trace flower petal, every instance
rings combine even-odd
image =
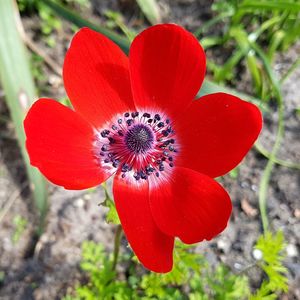
[[[193,102],[187,110],[176,120],[175,129],[180,141],[181,145],[180,155],[176,161],[177,165],[193,169],[212,177],[217,177],[225,174],[239,164],[255,142],[262,128],[262,115],[258,108],[254,105],[229,94],[221,93],[216,93],[205,96]]]
[[[185,243],[190,244],[202,241],[203,239],[209,240],[224,230],[227,224],[232,208],[229,196],[222,186],[211,178],[192,170],[178,167],[174,169],[171,180],[169,184],[150,186],[150,206],[153,217],[157,225],[165,234],[177,236]]]
[[[148,184],[147,181],[137,183],[133,181],[128,182],[120,177],[119,175],[116,175],[114,179],[113,192],[117,211],[126,236],[128,241],[139,260],[145,267],[152,271],[162,273],[168,272],[172,269],[173,261],[172,253],[174,244],[174,238],[163,234],[157,227],[154,222],[150,211],[149,202]]]
[[[27,139],[26,145],[31,164],[36,167],[53,183],[63,186],[67,189],[83,189],[98,185],[111,175],[102,170],[93,153],[93,140],[94,136],[92,127],[78,114],[54,100],[48,99],[40,99],[33,104],[28,113],[24,121],[24,126]]]
[[[129,58],[131,81],[134,99],[136,106],[140,108],[157,107],[165,110],[171,116],[179,113],[187,107],[194,98],[199,90],[205,75],[206,65],[206,61],[204,51],[195,37],[190,33],[179,26],[174,24],[162,24],[153,26],[139,34],[134,40],[131,46],[130,51]]]
[[[129,109],[134,110],[134,106],[132,96],[129,78],[128,63],[128,58],[116,44],[103,35],[87,28],[83,28],[74,36],[69,49],[66,54],[63,71],[64,84],[68,95],[76,111],[83,115],[87,120],[96,126],[100,126],[118,112],[122,112]]]

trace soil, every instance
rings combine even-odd
[[[12,203],[0,224],[0,299],[59,299],[84,277],[79,267],[81,252],[81,243],[86,239],[103,243],[110,252],[113,244],[113,236],[115,228],[104,221],[105,212],[103,207],[98,205],[103,199],[104,193],[101,187],[85,191],[68,191],[50,184],[49,211],[44,232],[38,239],[35,230],[37,216],[28,189],[28,184],[23,163],[9,116],[0,86],[0,215],[7,203]],[[252,149],[238,169],[238,178],[234,179],[227,175],[220,179],[232,197],[233,205],[233,213],[228,227],[221,235],[209,242],[200,243],[196,250],[206,255],[207,259],[214,265],[219,261],[225,262],[234,272],[244,271],[255,262],[253,247],[258,237],[262,232],[258,204],[258,190],[261,176],[268,160]],[[281,299],[300,299],[300,203],[299,199],[300,189],[300,172],[277,165],[273,170],[267,198],[268,214],[271,228],[275,231],[283,230],[287,244],[285,264],[288,269],[290,291]],[[300,119],[295,110],[300,107],[300,91],[298,87],[300,76],[300,66],[285,82],[282,89],[285,106],[285,137],[278,155],[280,159],[296,162],[300,162]],[[159,4],[164,22],[172,22],[180,24],[193,32],[213,15],[211,8],[212,1],[172,0],[160,0]],[[125,23],[130,27],[138,30],[149,25],[140,12],[134,1],[124,0],[115,1],[93,0],[91,6],[83,11],[84,16],[101,23],[106,22],[104,11],[108,9],[119,11],[124,17]],[[62,28],[52,34],[56,41],[55,47],[51,48],[46,45],[40,33],[38,16],[23,16],[22,20],[27,34],[32,38],[39,47],[61,65],[72,34],[71,25],[64,22]],[[38,81],[40,94],[58,99],[65,96],[61,78],[45,65],[41,65],[41,73],[45,75]],[[273,145],[278,116],[275,108],[274,112],[264,115],[264,128],[259,140],[262,145],[270,151]],[[273,65],[278,74],[283,74],[300,55],[300,42],[278,57]],[[247,70],[243,68],[241,79],[235,84],[239,90],[251,93],[251,84]],[[262,273],[255,267],[248,270],[253,289],[261,283]],[[26,222],[25,228],[21,233],[18,239],[14,239],[17,229],[16,218],[21,216]],[[212,53],[207,53],[211,59],[221,60]]]

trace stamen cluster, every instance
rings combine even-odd
[[[176,143],[176,137],[170,119],[161,113],[137,112],[126,112],[122,115],[118,115],[111,123],[97,133],[96,142],[96,153],[102,165],[113,169],[117,168],[122,174],[122,178],[126,178],[127,174],[131,174],[136,180],[147,180],[149,176],[154,175],[158,178],[165,170],[173,167],[175,158],[178,151],[178,146]]]

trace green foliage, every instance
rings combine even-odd
[[[300,35],[300,20],[299,16],[300,8],[298,1],[277,1],[273,0],[261,1],[244,0],[240,1],[230,0],[232,1],[219,0],[211,6],[217,15],[194,33],[198,36],[205,33],[209,28],[220,22],[224,22],[223,30],[219,35],[203,36],[203,44],[205,48],[209,48],[219,46],[230,51],[232,54],[222,66],[211,61],[208,62],[208,68],[213,72],[215,81],[220,82],[233,81],[236,77],[237,67],[242,64],[246,64],[252,78],[253,85],[258,96],[264,99],[269,99],[272,92],[272,83],[268,79],[267,73],[261,61],[261,58],[253,44],[256,44],[264,49],[265,54],[269,61],[272,62],[276,52],[285,50],[299,39]],[[269,45],[265,49],[264,45]]]
[[[157,0],[136,0],[136,1],[144,15],[145,15],[148,21],[153,25],[161,22],[161,19],[159,7],[157,2],[155,1]]]
[[[103,244],[97,244],[88,241],[83,243],[82,248],[82,257],[81,268],[89,275],[89,283],[86,285],[76,287],[76,296],[74,297],[69,295],[62,299],[67,300],[74,300],[83,299],[90,300],[97,299],[110,300],[114,299],[119,300],[131,300],[136,291],[132,291],[125,281],[115,279],[116,275],[112,267],[113,261],[112,257],[108,257],[104,250]]]
[[[214,272],[207,267],[205,276],[197,274],[193,278],[191,282],[191,286],[195,291],[190,294],[190,299],[193,300],[205,300],[212,299],[221,300],[248,299],[250,292],[248,278],[244,275],[236,275],[231,272],[228,268],[223,265],[219,265]]]
[[[0,271],[0,284],[2,284],[2,282],[3,282],[5,278],[5,274],[4,271]]]
[[[76,300],[83,299],[90,300],[99,299],[110,300],[114,299],[125,300],[133,299],[152,300],[156,299],[169,300],[173,299],[178,300],[193,299],[191,300],[206,299],[226,299],[231,300],[244,299],[249,293],[248,280],[246,276],[235,275],[229,271],[229,269],[222,265],[215,270],[210,269],[206,261],[201,255],[194,253],[194,248],[180,243],[176,243],[174,258],[174,268],[170,273],[164,274],[151,273],[141,274],[139,267],[134,261],[129,270],[129,275],[127,280],[123,279],[117,279],[115,272],[112,269],[113,258],[106,254],[102,245],[91,242],[84,242],[82,249],[82,257],[81,268],[89,275],[89,283],[76,288],[75,296],[66,296],[63,300]]]
[[[111,198],[108,192],[106,185],[106,183],[103,183],[102,186],[104,190],[105,194],[105,198],[103,202],[99,204],[109,209],[106,215],[106,219],[107,223],[110,223],[118,225],[120,222],[115,206],[114,202]]]
[[[229,176],[233,179],[237,179],[239,175],[239,167],[237,167],[233,169],[229,172]]]
[[[106,10],[105,13],[106,18],[107,16],[106,26],[110,29],[120,29],[128,39],[130,41],[132,41],[134,38],[136,34],[136,32],[128,28],[125,24],[122,16],[120,13],[110,10]]]
[[[285,248],[284,237],[282,232],[280,231],[274,234],[268,231],[259,238],[256,245],[256,249],[262,250],[263,256],[263,260],[259,264],[262,269],[268,277],[268,279],[263,281],[262,285],[255,295],[251,297],[252,300],[265,299],[276,299],[279,292],[285,292],[288,290],[288,286],[287,282],[288,280],[286,276],[287,270],[283,265],[283,261],[284,257],[283,252]]]
[[[52,11],[52,10],[40,1],[36,0],[18,0],[18,5],[20,12],[28,14],[30,14],[34,12],[37,12],[39,16],[41,21],[40,24],[40,29],[42,34],[45,41],[49,47],[54,47],[55,45],[55,40],[52,34],[54,30],[59,30],[62,26],[61,22],[57,17]]]
[[[174,266],[172,271],[166,274],[146,273],[140,269],[137,259],[133,258],[127,272],[127,278],[121,277],[113,270],[113,255],[108,255],[104,250],[103,245],[88,241],[83,243],[81,268],[87,274],[89,279],[88,283],[77,287],[73,296],[69,295],[62,300],[93,300],[97,299],[110,300],[152,300],[156,299],[167,300],[237,300],[249,299],[254,300],[266,300],[277,299],[279,294],[287,291],[286,268],[281,264],[284,258],[282,254],[285,246],[282,231],[275,234],[268,232],[259,238],[255,247],[264,253],[262,259],[257,265],[268,275],[260,287],[253,295],[250,291],[248,277],[244,274],[235,274],[223,264],[219,264],[216,268],[211,267],[204,257],[194,252],[194,247],[185,245],[176,241],[174,256]],[[128,256],[122,255],[121,261],[128,261]]]
[[[38,233],[41,232],[44,224],[47,207],[47,194],[46,185],[42,175],[37,169],[30,166],[29,158],[25,146],[25,135],[23,127],[23,121],[26,111],[36,98],[35,92],[35,88],[29,65],[28,56],[25,46],[21,38],[17,23],[19,21],[17,8],[13,5],[13,1],[0,1],[0,80],[5,96],[5,100],[10,112],[10,115],[13,121],[17,138],[26,167],[34,200],[39,213],[39,224]]]
[[[20,215],[16,215],[13,220],[13,225],[14,223],[15,229],[12,238],[13,243],[17,243],[22,235],[24,231],[25,230],[28,223],[28,221],[21,216]]]

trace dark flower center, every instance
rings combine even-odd
[[[95,143],[96,156],[99,158],[103,166],[108,169],[118,169],[122,177],[133,176],[137,181],[142,180],[147,180],[150,176],[155,175],[154,177],[167,176],[170,174],[175,162],[179,146],[176,140],[176,134],[173,129],[172,123],[168,117],[164,114],[159,112],[141,112],[126,112],[121,115],[116,116],[107,127],[98,132]]]
[[[125,143],[128,149],[133,152],[137,154],[140,153],[146,153],[151,147],[153,145],[154,137],[153,133],[147,125],[139,124],[131,127],[127,132],[125,138]]]

